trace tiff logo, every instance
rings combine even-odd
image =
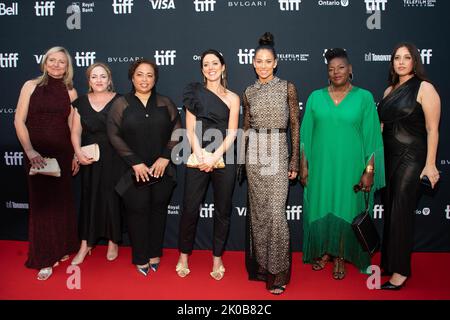
[[[286,212],[287,218],[287,220],[300,220],[300,216],[302,212],[302,206],[287,206]]]
[[[174,65],[176,56],[176,50],[159,50],[161,51],[156,50],[155,53],[154,57],[157,65],[163,65],[161,66],[170,65]]]
[[[450,205],[447,205],[445,211],[446,215],[446,219],[450,220]]]
[[[198,12],[203,12],[214,11],[214,7],[216,2],[216,0],[194,0],[193,2],[195,7],[195,11]]]
[[[200,217],[203,218],[212,218],[213,216],[214,209],[214,205],[213,203],[211,204],[204,204],[204,207],[200,206]]]
[[[253,58],[255,54],[255,50],[253,49],[239,49],[239,51],[237,54],[239,62],[239,64],[251,64],[253,60]]]
[[[118,14],[132,14],[133,0],[113,0],[112,6],[113,8],[113,13],[117,15]]]
[[[430,64],[431,59],[432,55],[432,49],[421,49],[419,51],[421,58],[423,64]]]
[[[74,29],[80,30],[81,28],[81,9],[78,3],[72,3],[74,4],[68,6],[66,12],[66,13],[70,15],[67,19],[66,21],[66,25],[69,31],[70,30],[76,30]]]
[[[301,0],[279,0],[280,10],[283,11],[298,11],[300,10],[300,6]]]
[[[10,7],[7,7],[5,3],[0,3],[0,16],[8,15],[9,16],[18,15],[18,4],[17,2],[13,2]]]
[[[387,0],[364,0],[366,5],[366,11],[371,11],[369,12],[376,11],[385,11],[385,5],[387,4]]]
[[[163,9],[161,10],[170,9],[176,9],[175,6],[174,0],[150,0],[151,4],[153,9]]]
[[[76,66],[81,67],[85,67],[89,66],[95,62],[96,56],[96,52],[76,52],[75,58]]]
[[[5,164],[8,166],[21,166],[23,162],[23,152],[5,152],[4,156],[5,160]]]
[[[38,16],[53,16],[54,14],[55,5],[55,1],[36,1],[35,4],[35,15]]]
[[[377,204],[375,204],[373,208],[373,218],[376,219],[382,219],[384,210],[383,205]]]
[[[0,68],[16,68],[19,58],[19,54],[17,53],[0,53]]]

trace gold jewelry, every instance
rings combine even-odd
[[[335,104],[337,104],[344,99],[344,98],[350,90],[352,86],[350,82],[349,82],[346,89],[342,92],[340,93],[338,97],[336,97],[336,94],[335,87],[331,84],[329,88],[329,92],[331,97]]]

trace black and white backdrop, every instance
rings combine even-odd
[[[423,62],[442,99],[442,113],[440,131],[440,145],[437,160],[442,179],[439,190],[432,195],[425,195],[418,204],[416,214],[416,251],[450,251],[450,115],[447,110],[450,99],[447,75],[450,70],[448,33],[450,4],[443,0],[279,0],[253,1],[199,0],[150,0],[44,1],[18,0],[14,1],[0,1],[0,141],[0,239],[27,240],[28,198],[23,163],[25,159],[15,133],[13,119],[20,88],[26,80],[37,76],[42,55],[48,48],[57,45],[65,46],[74,58],[75,74],[75,86],[80,95],[86,93],[85,68],[95,61],[106,62],[112,69],[114,82],[118,92],[127,93],[131,87],[126,75],[130,62],[142,57],[154,60],[160,67],[159,92],[172,98],[182,113],[181,94],[183,87],[190,81],[201,81],[199,57],[203,50],[214,48],[223,53],[227,63],[230,89],[241,95],[245,88],[256,80],[251,63],[258,37],[266,31],[274,33],[279,62],[278,76],[293,82],[298,87],[301,109],[312,91],[327,84],[327,73],[323,55],[326,48],[342,47],[347,49],[354,69],[354,84],[370,90],[378,102],[381,98],[386,85],[391,50],[399,41],[409,41],[417,44]],[[227,249],[240,250],[244,248],[244,229],[247,185],[235,187],[231,228]],[[301,250],[302,236],[302,187],[298,184],[291,187],[286,212],[291,229],[293,250]],[[176,247],[183,188],[183,168],[178,166],[179,182],[169,207],[165,242],[165,247]],[[196,248],[210,248],[214,208],[211,191],[201,209]],[[376,222],[381,232],[383,207],[377,201],[374,208]],[[79,178],[74,178],[74,192],[79,193]]]

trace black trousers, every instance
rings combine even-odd
[[[126,216],[128,227],[128,232],[132,248],[132,263],[138,265],[143,265],[149,262],[150,258],[158,257],[162,256],[162,249],[167,213],[167,209],[175,183],[171,177],[165,175],[161,182],[146,187],[138,188],[132,185],[123,196],[123,199],[126,210]]]
[[[186,168],[185,175],[185,181],[183,205],[183,210],[180,221],[179,238],[179,250],[183,253],[190,254],[192,251],[196,232],[200,206],[208,189],[209,181],[212,180],[214,200],[214,212],[213,217],[214,221],[213,234],[213,255],[217,257],[222,256],[228,235],[232,205],[232,197],[235,183],[236,167],[234,164],[226,164],[225,168],[221,169],[216,169],[208,173],[192,168]]]

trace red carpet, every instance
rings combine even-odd
[[[62,263],[54,269],[52,277],[46,281],[36,281],[37,270],[28,269],[23,265],[26,259],[28,242],[0,241],[0,300],[19,299],[97,299],[202,300],[264,300],[268,299],[293,300],[342,300],[395,300],[399,299],[432,300],[450,300],[450,253],[414,253],[413,258],[413,275],[402,290],[397,292],[389,292],[377,290],[369,290],[366,285],[367,276],[359,273],[355,267],[348,266],[347,277],[341,281],[333,280],[331,276],[332,267],[330,263],[324,270],[318,272],[312,271],[310,265],[304,265],[301,260],[301,253],[294,253],[292,278],[284,295],[274,296],[266,291],[263,282],[248,281],[244,261],[244,253],[227,251],[223,258],[226,270],[224,279],[220,281],[213,280],[209,275],[212,263],[210,251],[195,251],[190,260],[191,275],[183,279],[178,277],[174,271],[179,253],[174,249],[166,249],[158,272],[145,277],[137,272],[131,262],[131,251],[129,247],[120,247],[119,258],[112,262],[106,261],[106,246],[97,246],[81,266],[81,289],[68,289],[66,283],[70,275],[66,273],[71,260]],[[376,265],[379,261],[379,254],[372,259]],[[388,278],[382,277],[382,283]]]

